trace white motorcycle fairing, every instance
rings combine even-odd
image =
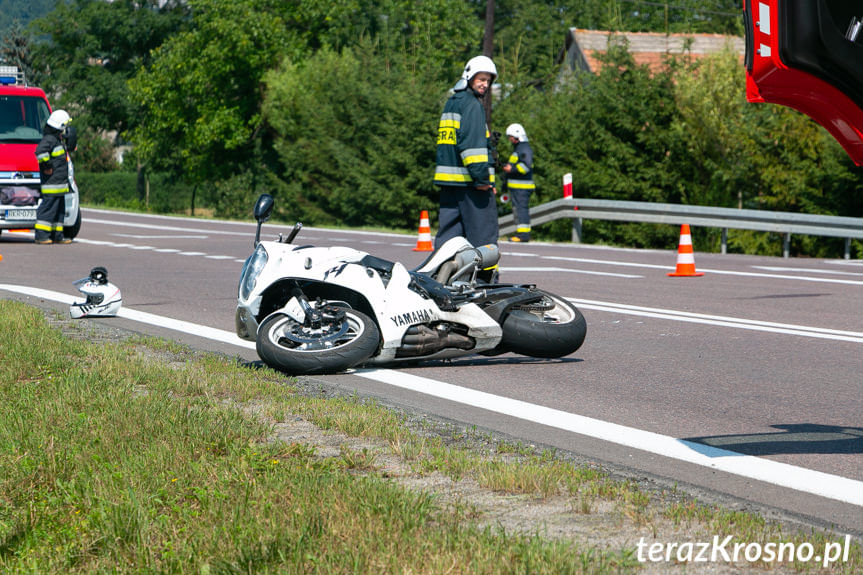
[[[448,322],[466,325],[466,336],[474,340],[472,351],[476,353],[494,348],[501,341],[501,327],[474,303],[464,303],[455,311],[443,311],[432,299],[423,297],[409,287],[412,281],[411,275],[401,263],[393,262],[387,278],[382,278],[379,270],[360,262],[370,254],[345,247],[301,247],[270,241],[260,242],[255,253],[266,252],[266,263],[256,279],[255,286],[244,299],[241,287],[236,319],[238,336],[251,341],[257,340],[259,326],[272,314],[286,314],[301,322],[305,316],[293,297],[282,306],[274,309],[258,320],[265,291],[281,283],[299,281],[325,287],[330,293],[333,285],[367,302],[381,334],[380,351],[367,362],[377,364],[403,360],[416,360],[416,357],[396,357],[405,335],[412,326]],[[462,348],[440,350],[430,355],[424,355],[423,359],[452,357],[466,354]],[[451,245],[450,257],[462,243]],[[450,258],[443,252],[439,261],[445,261]],[[350,307],[354,307],[346,298],[340,301]],[[337,299],[329,297],[330,304]],[[247,261],[244,272],[251,264]]]

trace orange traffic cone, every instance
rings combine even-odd
[[[422,209],[421,213],[419,227],[419,235],[417,244],[413,251],[433,251],[428,212]]]
[[[705,275],[701,272],[696,272],[690,229],[688,224],[681,225],[681,231],[679,243],[676,271],[666,275],[676,277],[692,277]]]

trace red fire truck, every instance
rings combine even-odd
[[[40,181],[39,168],[35,153],[35,149],[42,137],[42,130],[52,110],[43,89],[26,85],[24,77],[17,67],[0,65],[0,231],[14,229],[34,229],[39,198]],[[66,158],[69,162],[70,190],[65,199],[64,236],[72,239],[78,234],[81,223],[78,188],[75,184],[71,159]]]

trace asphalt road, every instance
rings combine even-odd
[[[538,360],[511,355],[467,358],[396,370],[373,370],[319,378],[333,385],[384,398],[389,402],[502,433],[523,441],[551,446],[661,481],[730,496],[781,513],[805,516],[860,536],[863,530],[863,261],[792,259],[696,253],[696,266],[704,277],[668,277],[676,263],[676,245],[666,250],[627,250],[575,245],[503,243],[502,280],[531,283],[570,299],[583,311],[589,327],[585,345],[573,355],[559,360]],[[237,282],[242,262],[252,250],[255,225],[84,210],[81,234],[71,246],[36,246],[30,233],[0,235],[0,297],[28,298],[2,285],[42,289],[78,297],[72,282],[102,264],[123,293],[123,308],[233,332]],[[429,254],[415,251],[416,237],[304,228],[297,244],[348,245],[414,267]],[[128,319],[116,318],[103,321],[255,360],[254,350]],[[266,225],[262,236],[271,237],[288,227]]]

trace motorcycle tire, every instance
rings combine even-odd
[[[538,290],[543,296],[542,300],[533,304],[518,307],[510,311],[502,325],[503,336],[498,348],[522,355],[541,358],[558,358],[571,354],[581,347],[586,335],[586,321],[578,309],[562,298],[548,292]]]
[[[323,322],[320,330],[309,329],[285,314],[275,313],[264,320],[259,328],[256,344],[258,355],[268,366],[292,375],[337,373],[361,363],[371,357],[377,350],[380,339],[380,333],[374,321],[363,313],[352,309],[340,308],[344,315],[340,320],[331,316]]]

